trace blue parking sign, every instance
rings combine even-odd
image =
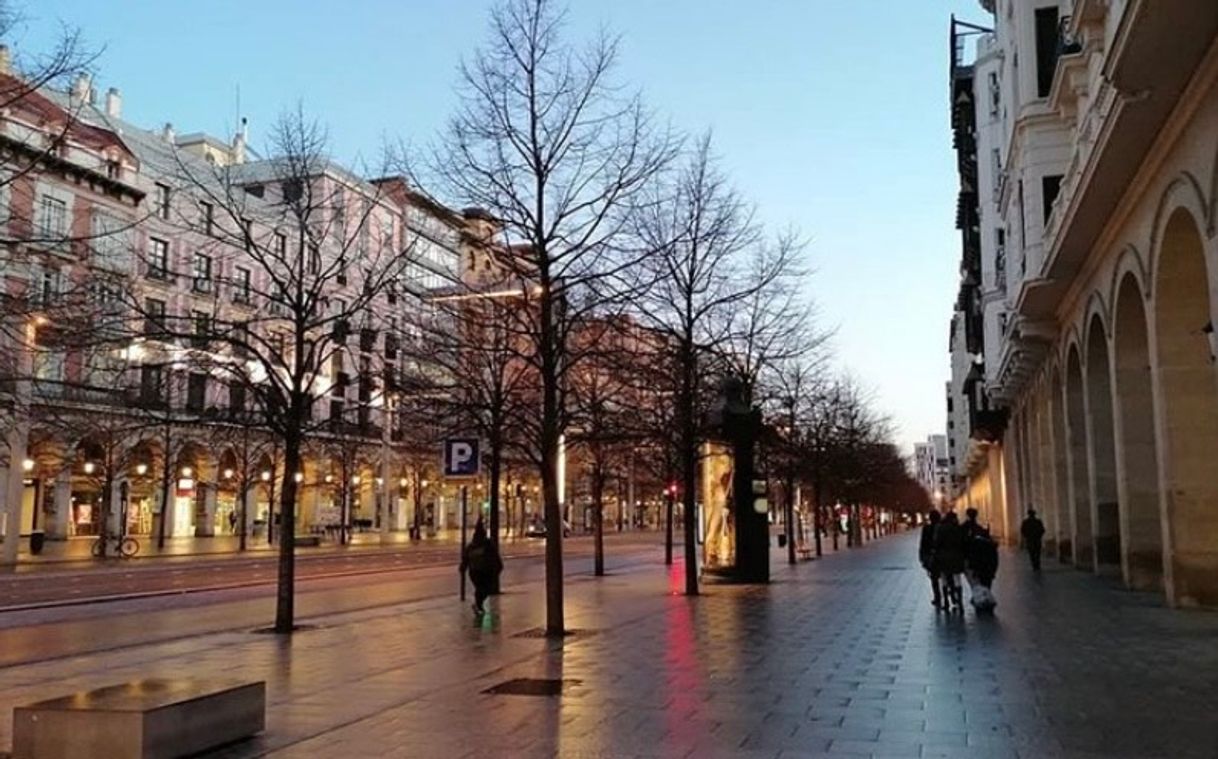
[[[443,446],[443,471],[445,477],[478,477],[480,463],[479,440],[475,438],[455,438],[445,440]]]

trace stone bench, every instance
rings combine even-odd
[[[222,682],[188,679],[144,679],[14,708],[12,759],[83,759],[102,756],[108,759],[158,759],[191,755],[261,733],[265,726],[265,682]]]
[[[296,547],[320,547],[322,538],[322,536],[318,534],[311,534],[309,535],[297,535],[294,539],[294,543]]]

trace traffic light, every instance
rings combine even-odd
[[[665,488],[665,493],[668,497],[673,498],[677,497],[678,489],[678,485],[676,482],[672,482]]]

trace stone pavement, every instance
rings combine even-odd
[[[568,587],[568,625],[587,632],[557,642],[519,635],[542,620],[541,586],[524,577],[497,601],[496,613],[480,624],[454,599],[442,598],[316,618],[316,627],[285,640],[237,630],[17,667],[0,671],[0,707],[139,676],[219,675],[268,680],[268,732],[217,756],[590,757],[1217,757],[1218,746],[1218,614],[1167,610],[1151,596],[1123,591],[1103,580],[1055,565],[1036,578],[1015,554],[1005,554],[996,589],[1000,604],[995,618],[935,613],[923,575],[914,567],[915,536],[903,534],[793,568],[775,563],[775,582],[767,587],[710,586],[700,599],[680,597],[681,574],[654,563],[619,566],[608,578],[572,577]],[[561,697],[486,695],[486,688],[520,677],[569,679]],[[0,728],[0,751],[9,743],[7,720]]]

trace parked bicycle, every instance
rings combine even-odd
[[[92,543],[91,553],[96,558],[102,558],[103,539],[107,548],[106,555],[127,559],[132,558],[139,553],[140,545],[137,540],[128,536],[119,538],[115,537],[98,538]]]

